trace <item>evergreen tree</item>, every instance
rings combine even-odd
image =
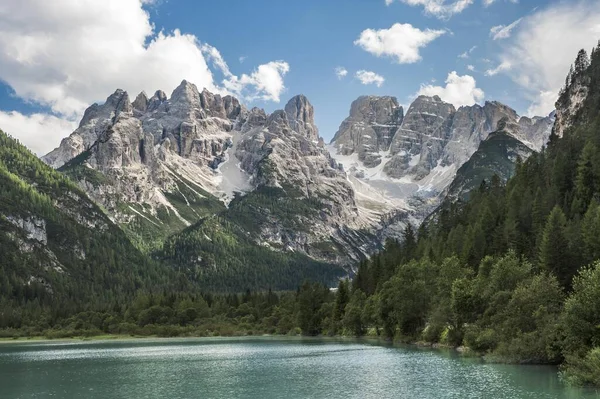
[[[333,309],[332,322],[333,320],[333,334],[339,333],[341,322],[344,317],[346,305],[348,304],[350,297],[349,288],[349,284],[348,280],[344,279],[339,282]]]
[[[573,267],[570,263],[569,243],[567,239],[566,230],[566,218],[560,207],[555,206],[549,216],[544,229],[539,254],[539,264],[547,271],[556,275],[559,281],[564,288],[570,286],[571,279],[573,275]]]
[[[416,237],[414,229],[410,221],[406,226],[403,233],[404,243],[403,241],[404,257],[403,261],[408,261],[413,259],[415,255],[416,247],[417,249]]]

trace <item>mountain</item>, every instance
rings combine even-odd
[[[285,270],[282,252],[292,264],[321,265],[324,277],[340,273],[339,265],[349,267],[382,246],[375,233],[380,220],[358,206],[355,193],[343,170],[329,154],[314,122],[314,109],[305,96],[295,96],[283,108],[269,115],[259,108],[248,110],[233,97],[215,95],[184,80],[169,97],[159,90],[150,98],[141,92],[132,103],[126,91],[117,90],[101,105],[95,104],[88,108],[78,128],[53,151],[43,157],[44,161],[73,179],[125,230],[138,247],[189,271],[193,276],[207,280],[229,269],[242,273],[240,267],[277,270],[276,262]],[[254,260],[260,265],[248,265],[242,252],[233,249],[237,259],[210,261],[205,249],[223,230],[244,248],[251,244],[268,250]],[[186,256],[172,256],[170,252],[174,246],[181,248],[182,241],[186,243]],[[287,288],[302,281],[301,273],[294,282],[284,284]],[[207,234],[193,234],[199,229]],[[198,253],[190,253],[191,248],[196,248]]]
[[[329,146],[325,145],[314,122],[314,109],[305,95],[294,96],[282,109],[269,114],[258,108],[248,110],[236,98],[200,91],[191,82],[183,81],[169,97],[159,89],[151,98],[142,92],[132,101],[125,91],[117,90],[101,105],[95,104],[87,109],[77,129],[54,150],[41,159],[73,179],[127,234],[137,247],[183,270],[199,281],[214,281],[221,289],[225,280],[247,272],[251,268],[264,270],[264,281],[276,281],[265,274],[277,273],[278,268],[304,270],[313,277],[319,267],[327,279],[340,272],[339,265],[347,269],[379,249],[388,237],[400,238],[407,223],[419,224],[437,204],[459,168],[472,154],[503,117],[516,127],[512,133],[534,147],[545,141],[551,118],[519,118],[514,110],[495,102],[456,109],[438,97],[419,96],[405,113],[394,97],[363,96],[352,103],[349,117],[345,120]],[[230,246],[229,255],[214,258],[215,242],[225,238]],[[241,250],[253,246],[262,248],[249,266]],[[287,273],[281,284],[286,287],[293,285],[303,274]]]
[[[511,127],[511,136],[531,149],[520,153],[524,156],[532,150],[540,150],[549,137],[554,121],[554,114],[547,117],[519,117],[514,110],[498,102],[487,102],[483,105],[464,106],[457,109],[437,96],[418,96],[405,114],[395,97],[363,96],[352,102],[349,116],[343,121],[328,147],[333,158],[345,168],[357,194],[358,204],[380,216],[404,210],[403,224],[408,220],[418,224],[439,204],[460,167],[467,162],[491,133],[497,130],[498,123],[502,120]],[[384,236],[387,229],[393,228],[394,224],[382,227]]]
[[[488,134],[468,161],[460,167],[446,197],[439,208],[419,228],[418,233],[407,231],[405,242],[394,242],[361,264],[349,288],[341,285],[335,303],[348,302],[344,312],[338,312],[340,321],[350,320],[358,336],[375,330],[390,338],[465,347],[495,361],[526,364],[560,364],[561,376],[567,382],[580,385],[600,385],[599,338],[600,301],[600,154],[600,44],[589,57],[584,50],[580,51],[556,103],[555,123],[546,147],[537,153],[524,144],[537,142],[546,122],[536,118],[526,120],[503,117],[494,132]],[[532,127],[527,138],[523,137],[523,126]]]
[[[500,182],[505,183],[510,177],[514,175],[517,163],[526,159],[532,154],[533,150],[511,134],[509,129],[504,120],[500,120],[497,131],[490,133],[486,139],[481,142],[476,152],[458,170],[454,179],[447,190],[447,198],[466,200],[472,190],[479,188],[483,181],[489,183],[495,177],[499,178]]]
[[[143,288],[149,289],[154,285],[171,286],[176,280],[172,271],[149,259],[133,246],[126,236],[77,185],[60,173],[47,166],[28,150],[11,137],[0,131],[0,247],[2,251],[0,274],[0,325],[14,325],[15,320],[24,323],[42,308],[53,307],[55,315],[70,314],[75,310],[101,304],[106,305],[122,300],[131,300],[137,290]]]

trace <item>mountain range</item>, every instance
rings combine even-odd
[[[315,110],[304,95],[292,97],[283,109],[269,114],[258,108],[248,109],[234,97],[209,93],[184,80],[169,97],[160,89],[149,98],[143,91],[132,101],[127,92],[117,89],[102,105],[94,104],[86,110],[77,129],[41,160],[75,183],[80,194],[88,197],[110,224],[121,229],[139,252],[166,266],[182,272],[205,288],[221,291],[276,288],[293,290],[305,277],[330,283],[343,274],[352,273],[357,262],[382,249],[387,238],[400,239],[408,223],[417,225],[446,198],[464,198],[485,179],[497,175],[505,181],[513,173],[515,163],[543,147],[553,127],[555,116],[520,118],[514,110],[497,102],[458,108],[435,97],[419,96],[405,112],[394,97],[362,96],[352,103],[349,114],[329,144],[324,142],[314,121]],[[6,211],[2,213],[8,221],[15,216]],[[43,217],[32,218],[43,224]],[[24,223],[18,224],[29,235]]]

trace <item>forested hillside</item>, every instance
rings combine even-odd
[[[339,318],[347,332],[359,335],[369,332],[411,341],[420,340],[458,346],[465,345],[496,360],[527,363],[564,363],[562,375],[574,382],[600,384],[600,260],[600,47],[593,49],[590,59],[584,50],[580,52],[557,102],[557,122],[547,147],[516,166],[515,176],[505,184],[497,175],[481,183],[467,201],[449,199],[415,232],[408,227],[403,244],[390,242],[384,251],[361,264],[350,290],[336,299],[344,310]]]
[[[177,274],[146,257],[133,246],[122,231],[70,180],[46,165],[17,141],[0,131],[0,327],[39,324],[49,326],[56,320],[85,309],[103,309],[125,301],[131,301],[139,289],[177,287]]]

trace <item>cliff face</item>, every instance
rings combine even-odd
[[[467,162],[503,119],[511,128],[510,134],[533,150],[539,150],[547,142],[554,120],[553,114],[548,117],[520,118],[513,109],[498,102],[487,102],[483,105],[464,106],[458,109],[437,97],[420,96],[412,103],[405,116],[394,97],[360,97],[352,103],[349,116],[342,122],[329,147],[332,155],[345,169],[354,188],[362,208],[387,220],[401,220],[397,223],[385,224],[381,235],[396,235],[408,219],[417,224],[438,204],[461,166]],[[393,215],[400,209],[403,216],[398,218]]]
[[[44,161],[68,174],[125,229],[140,247],[147,249],[161,248],[166,238],[180,231],[185,242],[184,229],[212,217],[222,218],[251,236],[255,243],[275,251],[305,254],[319,261],[349,265],[377,250],[388,237],[400,238],[407,221],[417,225],[437,203],[459,169],[504,118],[511,125],[511,134],[535,148],[546,140],[551,118],[519,118],[515,111],[497,102],[456,109],[438,97],[419,96],[405,113],[394,97],[363,96],[352,103],[349,116],[341,125],[330,145],[325,146],[314,120],[315,109],[304,95],[295,96],[282,109],[269,114],[258,108],[248,110],[234,97],[215,95],[184,80],[169,97],[159,89],[150,97],[141,92],[133,101],[125,91],[118,90],[103,104],[89,107],[78,128],[53,151],[44,157]]]
[[[93,105],[87,110],[79,128],[56,149],[43,158],[48,164],[59,168],[79,182],[80,186],[143,246],[158,247],[167,236],[180,231],[204,218],[217,214],[226,216],[234,211],[226,207],[236,197],[235,207],[255,215],[258,234],[254,237],[258,245],[271,246],[274,250],[299,251],[320,260],[350,265],[379,247],[375,236],[364,231],[375,231],[377,223],[363,215],[357,206],[354,192],[343,171],[326,150],[314,121],[314,109],[305,96],[297,96],[291,99],[284,108],[269,115],[257,108],[248,111],[233,97],[215,95],[205,90],[201,92],[191,83],[183,81],[169,97],[159,90],[150,98],[141,92],[132,103],[127,93],[118,89],[103,105]],[[275,212],[270,201],[289,201],[296,203],[286,214],[263,216]],[[263,197],[267,191],[272,198],[268,200]]]

